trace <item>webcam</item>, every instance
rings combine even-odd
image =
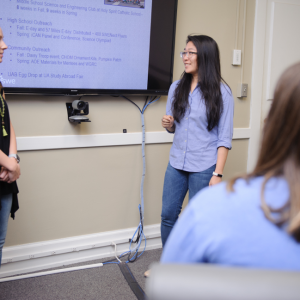
[[[82,122],[91,122],[88,117],[85,116],[89,114],[89,106],[88,102],[83,101],[79,99],[80,100],[75,100],[71,103],[66,103],[67,110],[68,116],[68,120],[72,123],[76,123],[80,124]]]
[[[87,107],[88,103],[81,100],[75,100],[72,102],[72,106],[74,110],[83,110]]]

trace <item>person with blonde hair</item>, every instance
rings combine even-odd
[[[212,263],[225,265],[292,270],[300,270],[300,124],[300,62],[286,69],[282,75],[276,87],[273,103],[265,123],[258,160],[253,172],[199,192],[184,212],[172,231],[164,249],[161,260],[162,263]]]
[[[16,182],[20,175],[19,156],[18,158],[17,151],[16,136],[12,125],[10,121],[9,112],[1,82],[0,83],[0,118],[1,122],[0,133],[0,265],[1,267],[2,251],[6,236],[9,213],[13,219],[18,206],[18,197],[17,199],[18,188]],[[3,55],[7,47],[3,39],[3,33],[0,26],[0,63],[2,63]]]

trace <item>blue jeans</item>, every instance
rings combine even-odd
[[[191,200],[196,193],[205,187],[209,186],[209,182],[211,178],[216,165],[214,165],[208,169],[201,172],[189,172],[176,169],[172,167],[169,162],[166,172],[164,181],[163,194],[162,206],[161,221],[161,237],[163,246],[164,246],[169,235],[181,211],[183,202],[187,192],[189,189],[189,200]]]
[[[12,202],[12,194],[8,194],[1,197],[1,205],[2,207],[0,211],[0,266],[1,268],[2,253],[2,249],[5,241],[9,216],[11,210]]]

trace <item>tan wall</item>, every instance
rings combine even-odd
[[[179,0],[178,9],[178,15],[176,29],[175,60],[174,61],[174,79],[178,79],[183,71],[181,59],[179,53],[185,46],[186,38],[188,34],[202,34],[210,36],[215,39],[219,47],[221,59],[221,66],[222,76],[231,88],[234,96],[236,96],[237,86],[240,83],[242,66],[232,66],[232,52],[235,47],[236,37],[236,24],[238,19],[237,49],[242,49],[243,35],[244,7],[244,3],[247,2],[246,11],[246,22],[245,43],[243,75],[244,82],[249,84],[249,90],[248,97],[241,100],[235,97],[234,127],[238,128],[243,127],[249,127],[250,112],[251,84],[252,54],[255,6],[255,0],[242,1],[238,0]],[[239,17],[237,17],[237,8],[239,8]]]
[[[141,146],[121,146],[39,151],[25,151],[20,153],[22,174],[18,182],[20,191],[20,209],[17,213],[15,222],[10,220],[9,225],[6,246],[22,244],[133,227],[138,223],[139,188],[142,168]],[[82,98],[89,101],[91,123],[83,123],[79,125],[73,125],[68,122],[65,103],[73,100],[67,97],[23,96],[7,95],[13,125],[18,137],[57,135],[119,133],[125,128],[130,132],[137,132],[141,130],[140,116],[138,110],[130,103],[120,98],[104,97]],[[235,96],[236,87],[241,77],[241,67],[230,66],[236,37],[237,6],[240,5],[239,20],[238,50],[242,47],[242,29],[244,9],[243,5],[244,1],[230,0],[179,0],[174,65],[174,81],[179,78],[183,68],[179,53],[184,47],[187,34],[196,33],[211,35],[220,46],[222,69],[222,75],[231,87]],[[160,223],[161,198],[164,174],[171,144],[146,145],[147,173],[145,183],[145,225]],[[225,169],[226,179],[235,174],[246,171],[248,140],[233,140],[233,148],[229,155]],[[247,0],[244,70],[244,80],[251,88],[252,41],[255,1]],[[159,101],[148,107],[145,113],[146,131],[161,131],[160,120],[165,111],[166,97],[162,97]],[[235,106],[234,127],[249,127],[249,97],[242,100],[235,98]],[[139,106],[143,106],[144,98],[131,97]]]

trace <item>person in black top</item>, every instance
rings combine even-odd
[[[0,120],[1,124],[0,131],[0,265],[1,267],[2,250],[5,240],[9,215],[10,213],[12,218],[14,218],[15,213],[18,209],[18,197],[17,199],[18,188],[16,182],[20,175],[19,156],[18,158],[17,151],[16,138],[14,130],[9,117],[9,112],[1,82],[0,83]],[[4,50],[8,48],[7,47],[3,40],[3,33],[0,27],[0,63],[2,62]]]

